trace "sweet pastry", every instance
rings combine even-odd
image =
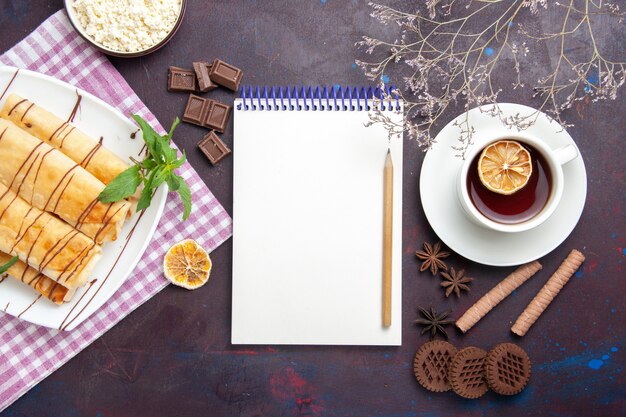
[[[100,257],[102,250],[94,241],[57,217],[33,207],[5,186],[0,183],[0,251],[4,253],[18,256],[20,260],[57,282],[70,289],[76,288],[84,285],[87,281],[89,274]]]
[[[514,395],[522,391],[527,384],[529,380],[531,372],[531,362],[526,352],[520,346],[510,343],[503,343],[496,346],[488,353],[486,361],[485,372],[487,382],[490,389],[499,394],[506,395]]]
[[[34,103],[15,94],[8,94],[4,107],[0,112],[0,117],[11,121],[15,124],[40,140],[58,149],[105,184],[109,183],[118,175],[130,166],[103,146],[101,142],[87,135],[71,124],[71,118],[67,121],[60,118]]]
[[[19,280],[28,285],[47,298],[56,304],[61,304],[70,300],[76,290],[71,290],[52,280],[28,265],[21,261],[18,261],[7,270],[7,275]],[[7,263],[12,257],[4,253],[0,252],[0,265]]]
[[[542,265],[537,261],[533,261],[519,267],[482,297],[463,314],[456,322],[456,326],[464,333],[473,327],[476,323],[516,289],[542,269]]]
[[[421,346],[416,353],[414,359],[413,368],[416,379],[424,388],[434,392],[445,392],[452,388],[448,380],[448,368],[453,356],[457,354],[457,349],[449,342],[438,340],[425,343]]]
[[[119,202],[106,204],[98,201],[98,197],[104,188],[104,184],[61,152],[27,133],[8,120],[0,119],[0,155],[11,155],[0,164],[0,182],[17,194],[35,208],[55,214],[62,219],[100,244],[116,239],[127,217],[131,205],[126,199]]]
[[[542,288],[519,316],[510,330],[518,336],[524,336],[530,328],[538,319],[561,290],[579,268],[584,261],[586,257],[579,251],[574,248],[563,262]]]
[[[448,379],[454,392],[462,397],[471,399],[478,398],[485,394],[488,390],[488,386],[484,374],[484,367],[487,354],[484,350],[476,347],[466,347],[457,352],[450,364],[448,370]]]

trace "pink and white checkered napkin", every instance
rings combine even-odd
[[[31,388],[65,363],[139,306],[166,286],[167,282],[162,275],[162,255],[174,243],[188,237],[194,238],[210,252],[232,235],[232,220],[191,166],[187,162],[179,171],[190,185],[194,198],[194,211],[185,223],[179,221],[181,210],[177,199],[169,199],[152,240],[132,274],[112,298],[97,312],[72,331],[59,331],[27,323],[0,312],[0,412]],[[77,86],[99,97],[115,107],[124,114],[138,113],[163,133],[163,128],[105,56],[86,43],[73,29],[63,9],[49,18],[27,37],[0,57],[0,63],[28,69],[47,74]]]

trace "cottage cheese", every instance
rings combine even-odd
[[[138,52],[149,48],[157,44],[165,38],[175,25],[181,10],[181,0],[75,0],[72,5],[79,22],[89,37],[99,44],[108,49],[120,52]]]

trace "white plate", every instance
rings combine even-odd
[[[79,289],[70,302],[60,306],[56,305],[43,297],[33,304],[38,297],[38,293],[28,286],[12,278],[5,279],[0,285],[0,310],[26,321],[52,328],[71,330],[97,310],[109,299],[128,277],[143,254],[155,230],[162,213],[167,195],[167,187],[162,187],[156,193],[152,204],[148,209],[128,220],[115,242],[106,243],[103,247],[103,256],[92,272],[89,281],[96,279],[95,283]],[[18,74],[10,86],[7,93],[13,92],[31,100],[65,119],[71,112],[77,100],[77,93],[83,97],[74,121],[76,126],[94,138],[103,137],[103,145],[126,161],[132,156],[139,157],[144,142],[138,134],[136,139],[132,140],[129,135],[137,130],[136,125],[115,109],[98,98],[80,89],[45,75],[20,69]],[[0,95],[16,72],[14,67],[0,67]],[[0,102],[0,107],[4,105],[6,95]]]
[[[430,224],[437,235],[451,249],[470,260],[483,264],[497,266],[519,265],[539,258],[550,252],[561,244],[569,235],[577,224],[585,204],[587,184],[585,166],[579,151],[579,157],[563,166],[564,176],[564,189],[563,196],[554,214],[540,226],[528,231],[517,233],[503,233],[487,229],[477,225],[469,220],[459,203],[456,191],[457,174],[463,161],[450,146],[456,145],[460,132],[459,127],[454,125],[454,121],[462,121],[465,116],[461,115],[444,127],[437,136],[433,148],[427,152],[423,162],[420,179],[420,192],[423,209]],[[497,117],[492,117],[476,108],[469,111],[469,124],[474,127],[473,146],[480,146],[493,137],[511,132]],[[527,129],[528,133],[544,140],[550,147],[555,148],[569,144],[576,146],[570,135],[542,112],[534,125]],[[515,104],[499,104],[501,110],[507,115],[521,115],[532,114],[535,110],[526,106]]]

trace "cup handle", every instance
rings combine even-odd
[[[556,159],[560,165],[564,165],[574,159],[579,155],[577,149],[574,145],[570,144],[554,150],[554,152]]]

